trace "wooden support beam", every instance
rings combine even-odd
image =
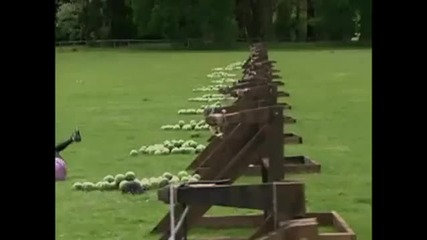
[[[258,82],[244,82],[229,87],[223,88],[222,88],[218,91],[222,94],[228,94],[233,96],[237,96],[237,93],[236,95],[235,91],[243,89],[251,89],[257,87],[276,87],[281,86],[284,84],[281,82],[266,82],[262,83]],[[279,90],[279,95],[288,96],[289,96],[289,93],[285,92],[280,92]]]
[[[291,110],[292,108],[292,106],[287,103],[277,103],[277,105],[279,105],[283,106],[283,109],[287,110]]]
[[[281,105],[276,105],[276,106],[256,108],[257,109],[250,109],[237,112],[229,113],[224,114],[218,113],[211,114],[206,117],[206,123],[212,126],[225,126],[229,124],[235,124],[239,123],[246,124],[259,124],[266,123],[272,119],[276,116],[279,117],[283,117],[282,113],[283,109]]]
[[[277,97],[275,95],[277,92],[277,86],[269,85],[258,85],[260,86],[249,87],[241,89],[236,89],[231,92],[231,96],[236,97],[244,97],[245,99],[256,98],[254,97],[261,98],[268,96]]]
[[[244,101],[258,100],[266,98],[288,97],[289,93],[283,91],[279,91],[277,90],[277,86],[269,85],[258,85],[260,86],[249,87],[251,88],[236,89],[231,91],[230,94],[233,97],[243,98]]]
[[[275,80],[273,79],[281,79],[283,78],[279,75],[275,74],[273,74],[271,78],[271,79]]]
[[[229,87],[230,90],[241,89],[245,88],[249,88],[258,86],[262,85],[275,86],[282,86],[286,85],[282,82],[280,81],[268,81],[268,79],[264,78],[263,77],[261,81],[253,80],[254,79],[245,80],[241,80]]]
[[[272,65],[277,63],[277,61],[273,60],[262,60],[258,57],[256,55],[253,59],[255,62],[252,64],[256,66],[259,65]],[[261,61],[256,61],[259,60]]]
[[[249,109],[256,108],[262,106],[262,107],[271,105],[266,101],[257,101],[259,102],[252,101],[239,102],[239,101],[233,105],[223,107],[219,107],[211,109],[212,113],[223,113],[224,110],[226,114],[227,113],[232,113],[237,112],[244,109]],[[284,115],[284,120],[286,124],[292,124],[296,123],[297,120],[295,118],[288,116]],[[292,108],[289,104],[285,103],[278,103],[275,105],[279,105],[284,107],[282,108],[288,110]]]
[[[277,97],[288,97],[291,95],[287,92],[283,91],[278,91],[277,93]]]
[[[271,82],[272,80],[272,78],[268,76],[254,75],[246,75],[245,77],[244,75],[242,79],[237,81],[237,83],[251,82],[255,82],[262,83]]]
[[[283,136],[285,145],[286,144],[301,144],[303,143],[302,139],[303,138],[293,133],[284,133]]]
[[[251,66],[247,68],[243,69],[242,73],[245,74],[249,74],[254,75],[259,74],[263,75],[261,74],[271,75],[272,73],[276,73],[280,72],[280,71],[276,69],[271,66],[267,65],[258,66],[254,65]]]
[[[283,215],[295,217],[298,216],[304,216],[305,212],[305,200],[304,187],[303,183],[297,182],[272,182],[274,183],[239,185],[226,185],[204,184],[194,184],[175,188],[178,203],[194,206],[211,206],[209,205],[252,209],[262,210],[268,208],[272,208],[273,201],[279,201],[277,205],[277,211]],[[169,188],[163,188],[158,191],[158,199],[169,204]]]
[[[222,140],[221,138],[214,136],[213,136],[210,142],[203,151],[196,156],[196,157],[190,164],[187,168],[187,170],[191,169],[195,169],[196,167],[200,165],[207,159],[208,159],[209,155],[212,153],[217,149],[220,144]]]
[[[311,159],[308,157],[302,155],[298,155],[296,156],[290,156],[282,157],[282,163],[284,164],[285,168],[292,167],[303,167],[314,166],[320,170],[320,166],[316,161]],[[189,166],[187,169],[196,169],[197,167],[201,169],[204,168],[209,168],[210,166],[208,162],[203,162],[202,159],[197,157]],[[249,172],[254,172],[254,174],[249,174],[250,175],[259,175],[258,168],[255,167],[259,167],[259,163],[256,163],[251,166],[248,167],[250,167]],[[207,169],[203,169],[204,172]],[[246,175],[249,175],[247,171]]]
[[[316,161],[304,156],[290,156],[288,157],[283,157],[283,168],[285,173],[290,174],[315,173],[321,173],[321,165]],[[261,172],[261,168],[259,164],[253,164],[248,166],[247,170],[244,173],[245,176],[260,176]],[[209,169],[209,165],[200,164],[197,168],[197,172],[202,176]],[[196,169],[196,167],[190,167],[186,170],[192,170]],[[193,166],[197,164],[194,162]]]
[[[282,239],[297,240],[303,239],[312,240],[319,240],[318,226],[317,222],[315,218],[308,218],[310,219],[305,219],[291,220],[286,222],[283,227],[278,230],[278,231],[282,233]]]
[[[310,212],[305,214],[304,218],[281,222],[278,230],[271,232],[260,239],[272,240],[271,236],[278,232],[287,233],[285,240],[298,240],[305,234],[307,240],[356,240],[356,235],[354,232],[337,212],[331,211],[333,212]],[[264,223],[264,216],[259,214],[255,215],[242,215],[220,216],[206,216],[202,217],[196,226],[211,229],[215,229],[246,228],[256,228]],[[323,233],[319,231],[319,226],[331,227],[336,231],[334,232]],[[286,228],[288,231],[283,232]],[[282,240],[285,238],[280,238],[278,239]]]
[[[321,170],[321,165],[314,160],[310,159],[309,157],[303,156],[299,155],[301,156],[289,156],[283,157],[282,163],[286,173],[319,173]],[[257,164],[250,165],[249,168],[245,174],[246,175],[255,176],[259,175],[260,169],[260,163],[255,163]]]
[[[247,167],[249,161],[251,165],[256,160],[251,157],[251,153],[257,153],[262,142],[265,141],[265,134],[267,129],[266,125],[260,129],[258,131],[244,146],[241,150],[230,159],[226,159],[226,164],[216,164],[211,167],[212,175],[204,176],[209,179],[212,178],[216,173],[216,177],[214,179],[226,179],[230,178],[234,181],[243,174]]]
[[[241,139],[239,139],[236,141],[233,140],[233,136],[244,136],[244,134],[247,129],[243,125],[239,124],[233,128],[230,133],[225,136],[221,138],[217,137],[213,140],[217,142],[215,142],[212,147],[215,150],[211,151],[207,151],[205,154],[205,158],[196,159],[196,167],[200,167],[204,165],[213,166],[217,165],[219,167],[226,163],[223,162],[229,159],[223,159],[231,154],[235,154],[235,151],[239,151],[240,148],[244,146]],[[203,180],[213,180],[213,174],[209,174],[205,173],[199,173]],[[231,145],[237,149],[239,149],[232,152],[228,151],[227,146],[232,143],[235,145]],[[197,168],[196,171],[197,173]]]
[[[294,124],[296,123],[296,119],[292,117],[288,116],[284,116],[284,123],[287,124]]]
[[[255,240],[261,237],[274,230],[275,228],[272,215],[268,215],[265,219],[261,225],[260,224],[256,230],[256,232],[251,235],[248,240]]]

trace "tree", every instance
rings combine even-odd
[[[134,37],[136,34],[136,29],[133,23],[132,8],[130,7],[131,1],[123,0],[102,0],[105,1],[105,17],[110,24],[110,32],[109,37],[113,39],[128,39]]]
[[[155,5],[155,0],[130,0],[130,5],[132,10],[133,20],[134,23],[136,27],[137,36],[139,37],[156,36],[160,38],[161,36],[160,34],[153,29],[149,29],[148,25],[151,19],[153,12],[155,13],[157,11],[153,9]]]
[[[77,40],[81,38],[81,30],[78,19],[79,15],[81,11],[78,4],[72,3],[64,3],[59,6],[56,15],[57,22],[56,25],[56,39],[63,40]]]
[[[322,39],[327,40],[334,40],[332,41],[350,39],[354,32],[354,25],[352,20],[354,16],[355,8],[356,7],[351,4],[350,0],[317,0],[315,3],[315,9],[318,20],[316,27]]]

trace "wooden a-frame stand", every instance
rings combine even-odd
[[[275,73],[280,71],[274,68],[275,61],[268,60],[268,56],[266,48],[261,44],[254,44],[251,48],[251,53],[249,57],[243,65],[243,75],[242,79],[232,86],[225,89],[220,90],[221,93],[230,95],[238,99],[230,106],[212,109],[208,112],[220,113],[224,112],[231,113],[255,108],[265,106],[280,105],[286,110],[292,107],[286,103],[279,103],[277,98],[289,96],[287,92],[278,90],[278,86],[283,86],[284,82],[278,81],[281,77]],[[286,173],[319,173],[321,169],[320,164],[306,156],[301,155],[297,156],[282,156],[282,163]],[[285,125],[275,125],[276,131],[283,132],[283,141],[271,142],[271,144],[276,144],[281,146],[285,145],[302,144],[302,138],[294,133],[284,132],[284,129],[287,124],[292,124],[296,122],[294,118],[285,115],[283,121]],[[201,172],[205,171],[209,167],[208,163],[202,161],[217,147],[217,144],[221,141],[215,137],[212,137],[207,149],[203,152],[188,166],[186,170],[197,170]],[[248,166],[244,174],[248,176],[258,176],[261,172],[260,164],[256,163]],[[230,127],[222,130],[227,131]]]
[[[277,103],[277,91],[278,84],[272,81],[271,61],[262,61],[257,65],[257,58],[253,57],[253,72],[239,83],[251,87],[223,90],[232,91],[239,96],[254,96],[258,100],[257,105],[246,108],[240,107],[234,110],[230,108],[218,110],[206,116],[206,121],[210,126],[220,128],[223,135],[214,137],[205,150],[199,156],[195,172],[201,174],[201,181],[197,183],[186,184],[172,188],[172,193],[166,187],[158,191],[158,199],[167,203],[173,193],[177,203],[173,209],[174,214],[183,214],[184,224],[174,235],[174,239],[187,239],[187,231],[193,227],[198,226],[221,229],[239,227],[246,227],[255,228],[254,233],[249,236],[238,238],[214,238],[218,239],[225,239],[302,240],[355,240],[355,234],[335,212],[329,213],[306,213],[305,205],[304,184],[296,181],[284,181],[285,168],[283,168],[284,144],[283,128],[285,119],[283,115],[284,105]],[[263,210],[264,214],[248,216],[232,216],[208,217],[203,215],[214,205]],[[245,173],[250,165],[258,165],[263,183],[248,185],[232,185],[237,179]],[[170,215],[169,213],[153,228],[152,233],[161,233],[160,240],[167,240],[170,236]],[[333,233],[320,233],[318,225],[334,225],[337,232]],[[261,94],[266,97],[258,98]]]

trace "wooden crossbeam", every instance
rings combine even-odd
[[[288,97],[291,95],[287,92],[283,91],[278,91],[277,93],[277,97]]]
[[[265,85],[258,85],[260,86],[255,86],[250,88],[236,89],[231,92],[231,96],[236,97],[243,97],[246,99],[256,98],[273,97],[277,97],[277,86]]]
[[[285,221],[281,221],[278,228],[267,233],[256,239],[259,240],[298,240],[302,239],[311,240],[356,240],[357,238],[355,233],[338,213],[334,212],[309,212],[302,218]],[[257,228],[265,223],[265,216],[261,215],[234,215],[230,216],[205,216],[201,218],[196,226],[211,229],[215,229],[219,230],[233,228]],[[319,227],[327,227],[333,229],[332,232],[328,232],[324,233],[319,231]],[[209,240],[226,240],[223,238],[214,237],[216,238],[209,238]],[[227,238],[227,240],[236,240],[239,238]],[[248,239],[247,237],[241,239]]]
[[[320,173],[321,169],[321,165],[314,161],[315,160],[310,160],[310,162],[302,163],[286,163],[288,162],[283,163],[283,171],[287,174],[308,173]],[[244,176],[260,176],[261,172],[261,166],[259,165],[249,165],[247,169],[244,174]],[[206,171],[208,171],[209,167],[198,167],[196,172],[200,174],[200,175],[204,175]],[[194,168],[187,169],[189,170],[192,169],[194,170]]]
[[[286,216],[294,217],[299,216],[304,216],[305,212],[305,205],[304,184],[300,182],[274,182],[274,183],[234,185],[197,184],[193,184],[176,188],[175,193],[178,203],[193,206],[202,206],[209,205],[252,209],[259,210],[268,209],[272,209],[272,205],[273,201],[279,200],[276,210]],[[158,191],[158,196],[159,200],[169,204],[169,188],[164,188]]]
[[[269,76],[255,75],[244,75],[241,80],[238,80],[237,83],[250,82],[261,82],[259,83],[266,82],[271,82],[272,80],[273,79]]]
[[[282,91],[277,91],[277,86],[270,86],[262,85],[256,87],[240,89],[235,89],[234,91],[230,91],[229,94],[234,97],[244,97],[246,101],[251,99],[249,98],[254,98],[273,97],[289,97],[290,95],[289,93]]]
[[[292,109],[292,106],[287,103],[276,103],[279,105],[283,106],[283,109],[288,110]]]
[[[274,230],[276,226],[275,227],[273,217],[272,215],[268,215],[262,223],[256,228],[256,232],[252,234],[249,238],[249,240],[253,240],[257,239]]]
[[[279,73],[280,71],[280,70],[272,68],[268,66],[251,66],[253,67],[246,68],[242,70],[242,74],[245,75],[261,75],[270,76],[274,73]]]
[[[197,217],[196,212],[192,211],[194,209],[200,210],[208,209],[211,205],[257,209],[270,209],[275,214],[266,218],[264,222],[253,235],[248,239],[255,239],[272,230],[277,226],[273,221],[284,221],[295,218],[304,216],[305,212],[305,203],[304,184],[297,182],[273,182],[271,183],[253,185],[234,185],[194,184],[186,186],[182,186],[175,189],[175,193],[178,203],[191,207],[187,215],[186,224],[192,223],[196,220],[200,220],[201,216]],[[169,195],[170,193],[168,188],[164,188],[158,191],[159,200],[169,203]],[[166,239],[168,233],[161,238]]]
[[[269,65],[273,66],[272,65],[277,63],[277,61],[273,60],[261,60],[260,58],[256,57],[253,58],[254,62],[252,64],[256,66],[265,65]]]
[[[292,124],[296,123],[296,119],[292,117],[288,116],[285,115],[284,118],[284,123],[287,124]]]
[[[239,124],[240,125],[235,126],[230,133],[222,137],[214,137],[212,145],[213,152],[206,149],[201,153],[206,152],[204,155],[207,157],[201,158],[198,165],[200,166],[205,165],[209,165],[209,166],[217,164],[224,161],[223,157],[230,153],[227,148],[228,144],[235,144],[231,146],[241,147],[244,145],[237,144],[243,141],[242,139],[238,139],[237,142],[234,142],[233,136],[243,136],[245,129],[247,129],[243,125]],[[202,180],[213,180],[213,178],[210,178],[205,174],[202,175]],[[194,160],[197,161],[198,159]],[[237,151],[232,151],[235,152]]]
[[[239,123],[248,124],[262,123],[266,123],[272,119],[276,116],[282,117],[283,107],[279,105],[275,105],[277,106],[264,107],[253,109],[245,110],[237,112],[223,114],[219,113],[210,114],[205,118],[206,123],[212,126],[224,126],[230,124],[235,124]]]
[[[302,144],[303,142],[302,137],[299,136],[293,133],[284,133],[283,135],[284,139],[284,143],[287,144]]]
[[[283,82],[279,81],[269,81],[271,82],[265,81],[260,82],[254,81],[241,81],[243,82],[239,82],[229,87],[221,89],[220,90],[219,92],[223,94],[229,94],[233,91],[239,89],[251,88],[259,86],[263,86],[265,85],[274,87],[275,86],[283,86],[284,84]]]

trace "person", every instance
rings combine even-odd
[[[75,142],[80,142],[81,140],[80,130],[75,130],[69,139],[66,140],[55,146],[55,181],[63,181],[66,179],[67,173],[67,168],[66,163],[62,157],[60,153],[65,149],[71,144]]]

